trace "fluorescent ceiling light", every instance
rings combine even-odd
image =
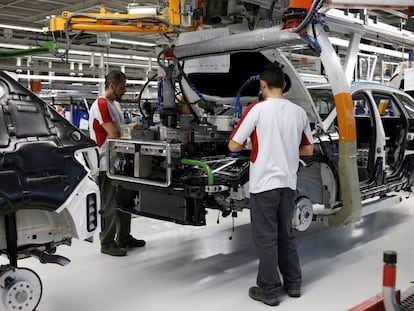
[[[38,75],[24,74],[18,74],[16,75],[19,80],[21,79],[26,80],[37,80],[58,81],[67,81],[79,83],[81,82],[98,83],[103,82],[106,80],[103,78],[92,78],[82,77],[60,76]],[[134,80],[128,79],[126,84],[137,85],[143,85],[148,81],[144,80]],[[151,80],[150,84],[156,85],[157,83],[156,81],[152,82]]]
[[[2,24],[0,24],[0,28],[12,29],[16,30],[20,30],[34,32],[43,32],[43,29],[38,28],[26,27],[14,25]]]
[[[132,55],[113,54],[109,54],[108,57],[116,59],[116,58],[123,59],[148,61],[150,58],[152,62],[156,62],[156,58],[152,58]],[[148,68],[148,64],[130,63],[122,63],[110,61],[110,65],[114,65],[131,67],[144,68]],[[27,49],[34,48],[29,46],[16,44],[0,43],[0,48],[19,49]],[[70,50],[69,54],[75,55],[86,56],[91,56],[92,52],[82,51]],[[56,57],[48,56],[32,56],[32,58],[37,59],[55,61],[58,59]],[[76,59],[70,58],[69,62],[81,63],[86,64],[90,63],[90,60],[84,59]],[[93,52],[94,56],[99,57],[103,54],[101,53]],[[158,65],[151,64],[152,68],[158,68]],[[66,50],[59,49],[58,53],[62,53]],[[104,58],[108,55],[104,54]]]
[[[109,40],[112,42],[118,43],[122,43],[134,45],[149,46],[156,46],[156,44],[154,43],[144,42],[138,41],[128,40],[112,38]]]
[[[30,48],[29,46],[25,45],[16,44],[0,43],[0,47],[14,49],[26,49]]]
[[[95,83],[104,82],[104,79],[98,78],[75,77],[67,76],[57,76],[26,74],[17,74],[18,79],[29,80],[41,80],[60,81],[81,82],[88,82]]]
[[[147,61],[150,59],[155,62],[158,60],[156,58],[152,58],[141,56],[131,55],[119,54],[115,54],[109,53],[109,54],[97,52],[82,51],[76,50],[69,50],[69,54],[78,55],[87,55],[89,56],[93,54],[94,56],[99,57],[103,55],[105,57],[114,58],[127,59],[138,60]],[[59,53],[62,53],[66,51],[63,49],[59,49]],[[0,46],[2,46],[1,42]]]
[[[153,16],[157,15],[157,7],[155,6],[148,6],[136,5],[135,3],[133,4],[129,4],[128,7],[128,14],[133,14],[149,16]]]

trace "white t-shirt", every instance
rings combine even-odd
[[[103,123],[110,122],[115,122],[120,131],[123,124],[124,124],[124,120],[122,111],[120,105],[117,101],[111,101],[110,99],[103,97],[99,97],[92,105],[89,112],[89,125],[90,137],[95,140],[99,148],[100,158],[100,170],[105,172],[107,164],[107,157],[106,153],[108,132],[107,134],[106,130],[102,126]]]
[[[279,188],[289,188],[295,191],[297,182],[297,172],[299,164],[299,147],[302,145],[308,145],[313,143],[313,141],[308,118],[304,109],[286,99],[277,99],[269,98],[249,105],[243,114],[237,126],[231,135],[231,139],[240,144],[244,143],[249,136],[251,138],[252,146],[249,183],[250,187],[250,193],[258,193]]]

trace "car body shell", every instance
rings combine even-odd
[[[26,256],[35,251],[54,250],[59,244],[69,244],[72,237],[80,239],[90,238],[99,224],[98,211],[100,204],[99,188],[93,178],[98,172],[98,154],[96,144],[49,105],[4,72],[0,72],[0,219],[0,252],[9,253],[9,244],[16,242],[18,255]],[[17,242],[11,235],[15,221]]]
[[[356,160],[358,165],[359,181],[362,201],[375,197],[381,197],[393,191],[410,190],[412,185],[413,159],[413,144],[414,100],[407,94],[402,91],[392,87],[375,83],[358,82],[351,85],[351,93],[354,105],[354,113],[352,117],[356,124],[357,150]],[[309,90],[322,120],[322,126],[325,130],[315,128],[315,151],[313,164],[299,171],[298,193],[309,198],[315,204],[324,204],[324,209],[332,209],[341,205],[341,193],[337,170],[338,164],[338,145],[339,135],[336,124],[336,111],[332,95],[328,86],[312,86]]]

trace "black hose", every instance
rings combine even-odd
[[[157,62],[160,67],[164,70],[166,71],[169,68],[167,67],[163,64],[161,60],[161,56],[167,52],[169,50],[171,50],[171,48],[167,48],[163,50],[159,53],[158,52],[157,58]]]
[[[180,73],[185,80],[189,85],[191,88],[197,95],[202,101],[206,101],[206,100],[203,95],[199,92],[192,82],[190,81],[188,77],[185,73],[183,67],[185,66],[181,66],[179,62],[177,62],[177,67]]]
[[[199,119],[199,117],[195,111],[192,106],[189,102],[187,96],[182,92],[183,88],[182,83],[180,80],[179,85],[181,90],[181,94],[185,103],[186,103],[191,113],[196,121],[197,123]]]
[[[149,79],[148,79],[142,87],[138,96],[138,104],[139,110],[142,116],[145,117],[146,117],[142,109],[141,104],[141,99],[144,89],[148,86],[151,81],[154,81],[154,78],[157,77],[157,74],[155,74]]]
[[[189,101],[186,95],[184,94],[181,79],[179,83],[179,84],[184,101],[186,102],[191,113],[197,122],[198,122],[199,118],[198,114],[195,111]],[[185,73],[183,69],[184,65],[185,62],[183,60],[183,64],[181,67],[181,65],[178,61],[177,66],[178,68],[180,73],[184,79],[194,91],[195,87],[191,82],[188,77]]]

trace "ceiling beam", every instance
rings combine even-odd
[[[2,65],[2,70],[4,70],[12,72],[25,73],[29,70],[33,75],[33,72],[42,73],[44,75],[48,72],[53,72],[55,76],[61,76],[59,75],[76,77],[77,76],[88,77],[92,77],[99,76],[98,68],[90,68],[86,66],[81,70],[75,69],[71,69],[67,67],[59,66],[54,65],[52,68],[46,68],[43,66],[19,67],[12,65],[6,64],[8,65]],[[141,79],[145,80],[148,76],[145,69],[125,66],[125,69],[128,70],[128,79]],[[121,65],[115,65],[109,64],[110,67],[121,67]],[[53,79],[53,76],[50,77]]]
[[[91,46],[71,44],[70,51],[85,51],[98,53],[111,54],[118,54],[130,56],[139,56],[155,58],[156,56],[155,51],[150,51],[146,52],[142,51],[122,49],[117,49],[113,47],[106,48],[97,46]],[[14,38],[10,39],[2,38],[0,44],[3,43],[21,45],[25,45],[29,46],[34,47],[35,43],[34,40]],[[63,44],[59,44],[59,48],[63,48],[64,46]],[[44,43],[44,41],[40,41],[39,43]]]

